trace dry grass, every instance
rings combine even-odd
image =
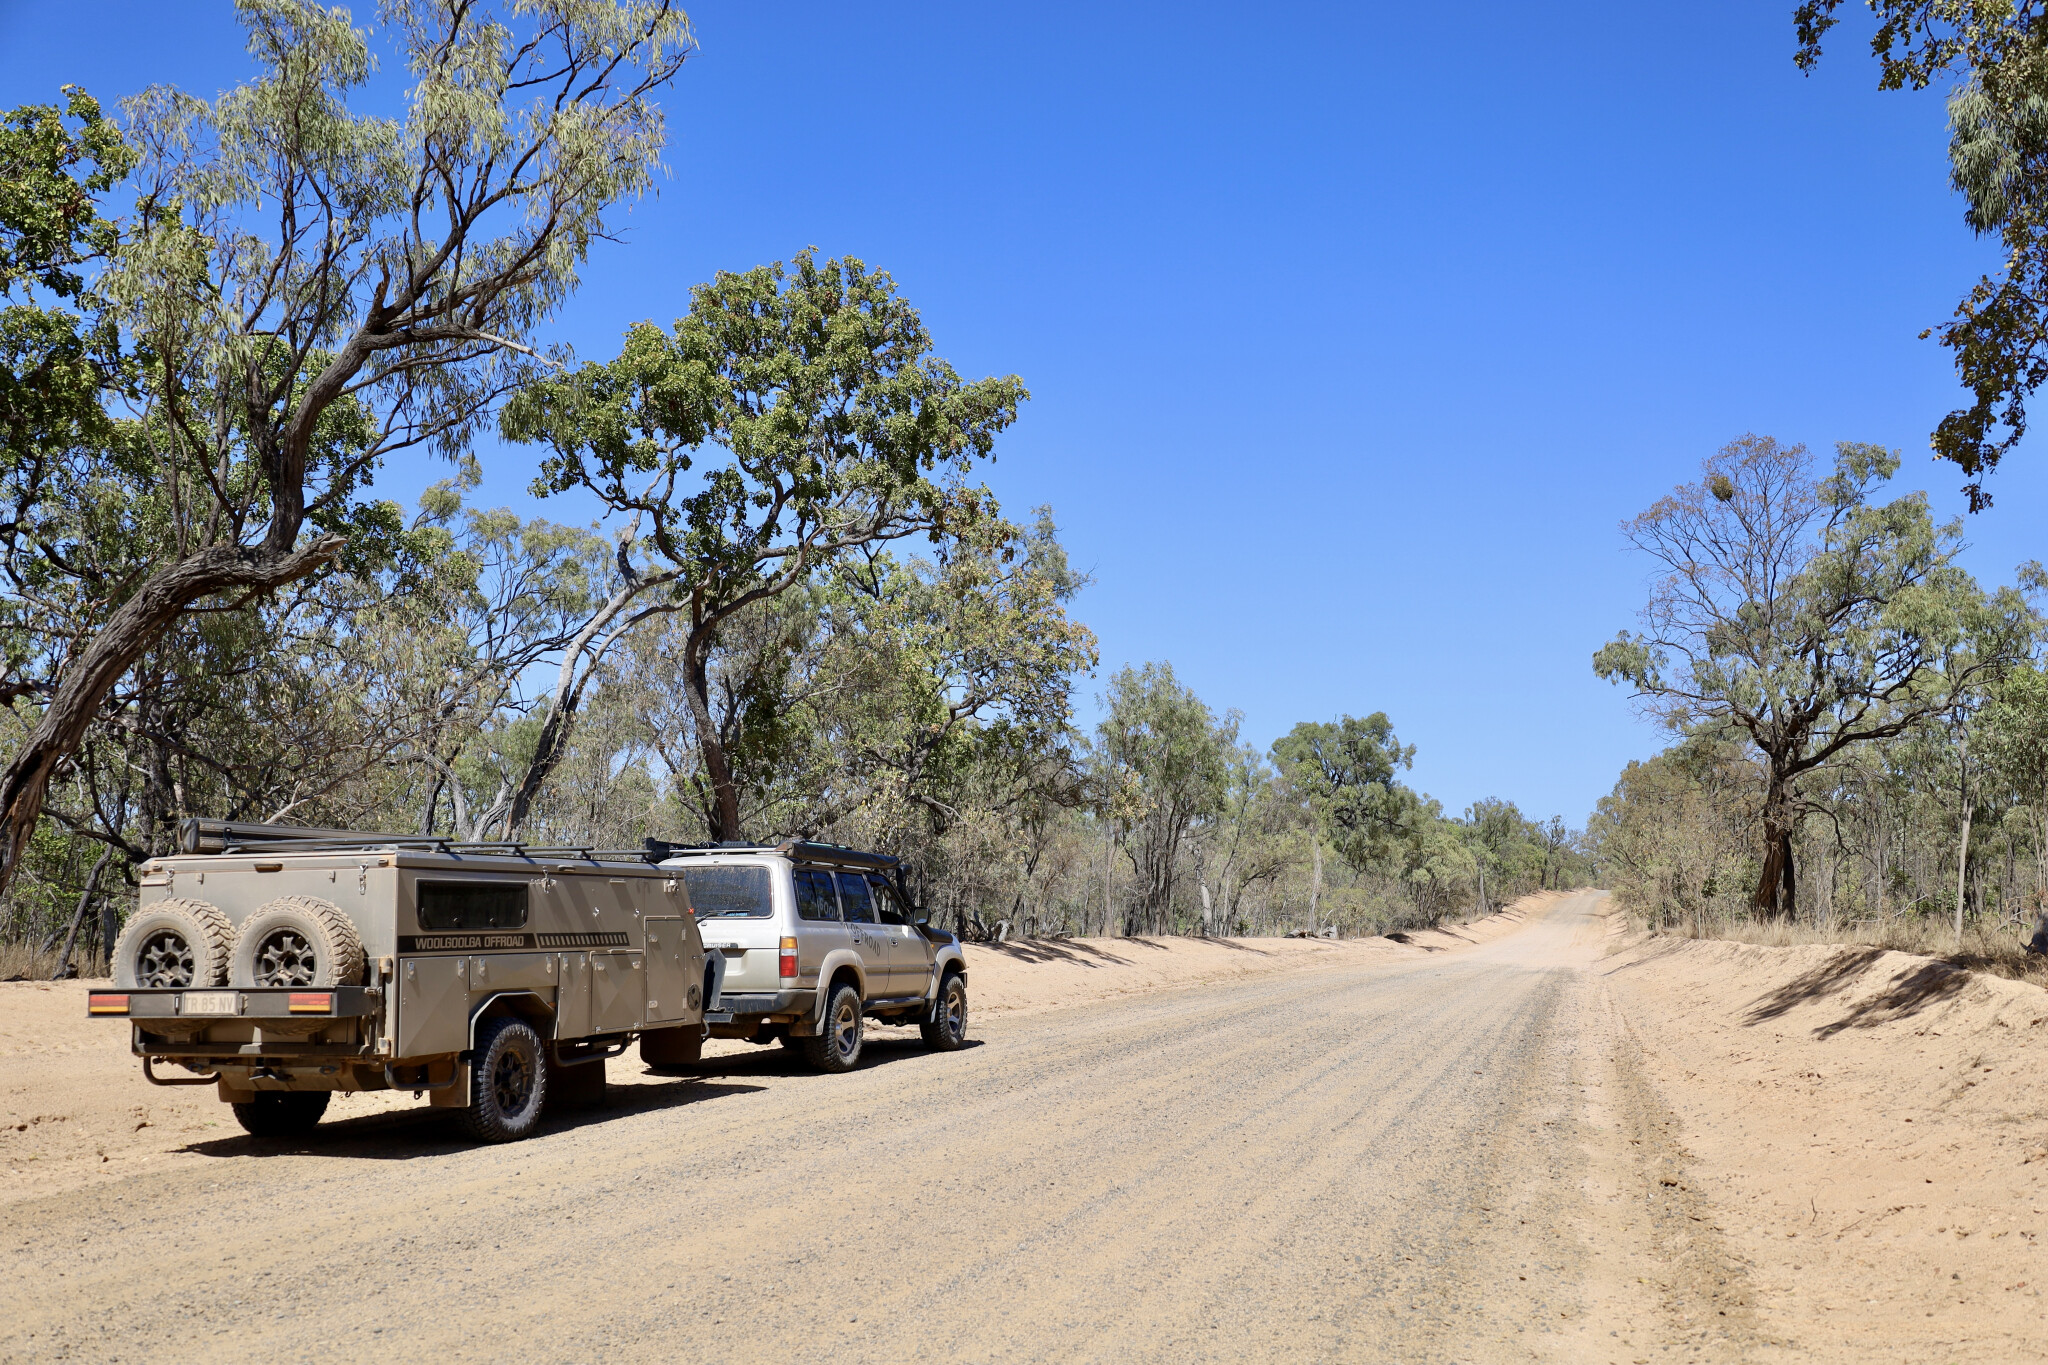
[[[1966,923],[1959,946],[1952,921],[1944,922],[1933,917],[1900,917],[1839,923],[1830,927],[1802,922],[1764,921],[1741,916],[1711,916],[1703,920],[1666,926],[1653,932],[1672,937],[1727,940],[1770,946],[1829,944],[1869,946],[1930,957],[1965,968],[2048,987],[2048,957],[2026,954],[2022,944],[2031,931],[2006,924]]]
[[[18,942],[0,942],[0,981],[29,980],[51,980],[57,966],[58,952],[54,948],[46,953],[36,951],[34,944]],[[80,952],[74,952],[73,967],[80,977],[104,976],[107,970],[104,961]]]

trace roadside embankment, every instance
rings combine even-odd
[[[1686,1170],[1730,1246],[1748,1263],[1758,1316],[1789,1342],[1783,1359],[1881,1361],[2037,1359],[2048,1353],[2048,1116],[2048,994],[2033,985],[1964,971],[1931,959],[1873,948],[1826,946],[1771,947],[1710,940],[1628,937],[1617,919],[1613,953],[1599,966],[1642,1050],[1643,1068],[1679,1122]]]

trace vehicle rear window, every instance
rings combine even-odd
[[[528,913],[528,886],[524,881],[483,883],[419,882],[416,889],[418,924],[425,930],[492,930],[524,927]]]
[[[730,917],[770,918],[772,907],[768,868],[759,866],[705,866],[687,868],[680,873],[687,888],[693,912],[698,919]]]
[[[797,906],[799,917],[806,920],[840,920],[839,906],[834,893],[832,874],[828,871],[804,868],[795,871],[795,885]]]

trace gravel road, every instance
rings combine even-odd
[[[505,1148],[469,1148],[430,1110],[349,1119],[281,1152],[225,1135],[190,1148],[211,1158],[9,1205],[0,1215],[0,1359],[330,1361],[378,1350],[451,1359],[790,1361],[1240,1359],[1455,1361],[1740,1359],[1758,1345],[1741,1274],[1676,1176],[1669,1121],[1636,1074],[1634,1044],[1591,967],[1602,944],[1599,894],[1567,897],[1521,931],[1470,949],[973,1022],[974,1047],[943,1056],[896,1032],[870,1034],[870,1061],[850,1076],[811,1076],[778,1048],[733,1054],[700,1079],[652,1078],[621,1058],[608,1108],[552,1121],[536,1139]]]

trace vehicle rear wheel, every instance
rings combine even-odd
[[[310,1131],[318,1124],[329,1104],[331,1091],[301,1091],[297,1092],[259,1092],[252,1102],[236,1102],[231,1105],[237,1120],[250,1135],[262,1138],[284,1138],[298,1136]]]
[[[964,977],[956,972],[947,975],[941,984],[934,1017],[920,1025],[924,1042],[932,1049],[940,1051],[960,1050],[965,1045],[967,1018],[967,997]]]
[[[862,1001],[859,991],[851,985],[842,984],[831,992],[818,1035],[802,1039],[805,1058],[814,1069],[827,1073],[850,1072],[858,1064],[864,1036]]]
[[[547,1071],[542,1043],[534,1029],[523,1020],[510,1015],[487,1021],[481,1028],[470,1071],[470,1103],[460,1111],[463,1127],[472,1137],[485,1142],[508,1142],[526,1137],[537,1126],[547,1096]]]
[[[132,915],[116,941],[112,972],[116,988],[212,987],[226,983],[235,929],[225,914],[206,901],[174,899],[154,903]]]

